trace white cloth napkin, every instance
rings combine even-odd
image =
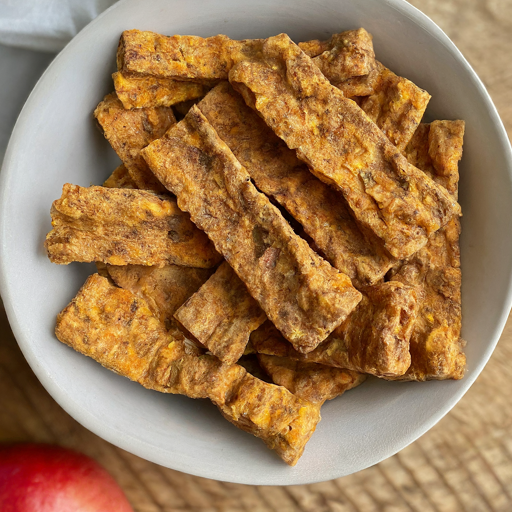
[[[56,52],[61,50],[80,30],[103,11],[113,4],[118,0],[0,0],[0,43],[7,45],[42,51]]]

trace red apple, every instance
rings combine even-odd
[[[89,457],[71,450],[56,446],[40,444],[0,445],[0,511],[5,512],[134,512],[120,487],[107,471]]]

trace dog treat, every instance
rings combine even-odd
[[[132,265],[121,266],[107,265],[106,269],[108,274],[116,285],[144,298],[152,312],[168,329],[175,324],[173,316],[178,309],[206,282],[212,273],[212,269],[186,267],[175,265],[167,265],[161,268],[152,266]]]
[[[359,385],[366,379],[365,375],[349,370],[332,367],[319,364],[298,361],[283,357],[259,354],[258,359],[263,368],[271,377],[273,382],[278,385],[283,386],[296,396],[309,402],[323,404],[326,400],[330,400]]]
[[[122,103],[125,109],[135,109],[157,107],[169,107],[178,103],[199,98],[205,95],[209,88],[200,83],[181,81],[164,78],[159,78],[148,76],[136,77],[126,76],[119,72],[117,72],[112,75],[117,96]]]
[[[374,93],[362,100],[360,106],[396,147],[399,151],[403,152],[417,128],[422,118],[430,99],[430,95],[410,81],[395,74],[381,64],[377,63],[380,68],[380,76]]]
[[[136,184],[131,177],[125,165],[121,163],[121,165],[117,167],[109,177],[103,184],[103,187],[112,188],[125,188],[136,189],[138,188]]]
[[[266,383],[246,372],[240,384],[232,394],[230,399],[221,404],[217,404],[224,417],[239,428],[262,439],[270,449],[274,449],[287,464],[294,466],[302,455],[305,445],[313,433],[320,418],[319,406],[302,400],[291,393],[284,387]]]
[[[263,382],[249,374],[240,365],[228,365],[209,355],[200,355],[197,349],[177,330],[168,332],[152,313],[144,299],[110,284],[107,279],[95,274],[90,277],[70,304],[57,317],[56,334],[59,340],[117,373],[141,384],[147,388],[168,393],[183,394],[193,398],[209,398],[217,405],[224,416],[236,426],[261,438],[289,464],[294,465],[302,454],[304,447],[320,418],[318,407],[301,400],[282,387]]]
[[[458,163],[462,156],[462,148],[465,125],[463,121],[434,121],[429,124],[421,124],[416,131],[413,138],[404,153],[410,162],[423,171],[437,183],[445,187],[447,191],[456,198],[458,197],[458,184],[459,178]]]
[[[465,342],[460,339],[461,323],[461,280],[459,240],[460,232],[460,221],[454,217],[450,222],[431,237],[425,247],[393,271],[393,279],[417,287],[420,307],[410,340],[411,366],[401,380],[429,380],[460,379],[464,376],[466,360],[463,350]],[[456,198],[458,179],[458,162],[461,158],[464,129],[464,121],[435,121],[429,125],[422,124],[405,151],[411,162],[448,189]]]
[[[204,233],[197,229],[191,221],[189,215],[179,209],[174,198],[162,197],[146,191],[100,187],[91,187],[87,188],[66,184],[60,199],[54,201],[51,209],[53,230],[47,235],[45,245],[51,262],[62,264],[67,264],[73,261],[89,262],[98,261],[115,265],[136,264],[162,266],[170,264],[206,268],[212,267],[219,262],[220,257]]]
[[[222,35],[205,38],[194,36],[184,36],[176,35],[170,37],[147,31],[127,30],[122,33],[119,44],[117,55],[117,61],[118,71],[122,72],[124,76],[142,76],[147,75],[159,78],[169,78],[183,80],[199,81],[212,84],[221,80],[227,80],[229,71],[235,63],[255,55],[260,51],[263,41],[262,39],[236,41]]]
[[[307,354],[301,354],[292,348],[270,322],[266,322],[250,336],[251,344],[257,353],[287,357],[300,361],[313,362],[379,376],[402,376],[410,366],[409,342],[416,318],[417,308],[416,292],[414,287],[404,285],[399,282],[391,281],[367,288],[360,303],[354,312],[329,337],[313,351]]]
[[[150,190],[157,192],[165,192],[164,188],[152,174],[140,154],[140,150],[156,139],[162,136],[169,127],[176,122],[171,108],[153,108],[129,110],[124,109],[123,105],[115,93],[111,93],[102,100],[94,112],[94,116],[103,130],[104,135],[125,165],[130,175],[139,189]]]
[[[297,159],[295,152],[289,149],[227,83],[222,83],[210,91],[197,105],[221,138],[249,173],[259,190],[277,200],[302,226],[328,261],[335,267],[349,276],[356,286],[373,284],[384,277],[395,261],[383,247],[381,242],[371,232],[365,236],[354,221],[342,196],[310,173],[306,165]]]
[[[271,320],[296,349],[302,352],[311,351],[337,327],[355,307],[362,297],[352,285],[349,278],[335,269],[315,253],[303,239],[296,235],[279,211],[250,181],[250,177],[198,108],[194,105],[183,121],[168,131],[164,137],[156,141],[143,150],[143,155],[152,170],[166,187],[177,195],[179,207],[189,212],[194,223],[205,231]]]
[[[174,317],[214,355],[226,363],[235,363],[243,354],[251,332],[258,328],[267,318],[257,303],[248,292],[246,287],[227,262],[223,262],[214,274],[175,313]]]
[[[355,30],[351,30],[332,35],[327,41],[314,40],[297,44],[306,53],[329,81],[336,86],[347,79],[370,74],[375,64],[375,56],[373,48],[372,37],[365,29],[361,28]]]
[[[329,83],[312,62],[285,34],[267,39],[263,46],[262,59],[240,62],[230,71],[230,82],[242,94],[247,103],[258,111],[268,125],[305,161],[316,176],[340,190],[344,195],[358,222],[381,238],[389,252],[397,258],[406,258],[425,245],[429,236],[460,212],[460,206],[445,190],[409,163],[353,101],[346,99],[340,91]]]

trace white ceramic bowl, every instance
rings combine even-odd
[[[133,453],[167,467],[205,477],[248,484],[300,484],[326,480],[356,472],[396,453],[428,430],[453,407],[473,383],[491,355],[504,326],[511,305],[512,245],[509,233],[512,216],[511,153],[506,133],[483,85],[448,37],[431,20],[402,0],[294,0],[212,1],[124,0],[91,23],[61,52],[35,87],[20,116],[10,142],[1,175],[0,220],[1,260],[1,288],[8,316],[23,353],[43,385],[67,412],[97,435]],[[432,94],[428,119],[465,119],[467,128],[461,169],[460,200],[464,211],[462,243],[463,288],[463,336],[467,341],[468,373],[459,382],[393,383],[371,380],[345,396],[323,405],[323,418],[297,466],[290,469],[259,441],[228,424],[209,402],[155,393],[112,373],[58,342],[53,333],[56,314],[65,306],[94,268],[90,265],[72,264],[66,267],[50,264],[43,248],[45,233],[51,229],[49,209],[66,181],[84,186],[101,183],[115,167],[117,158],[93,123],[92,109],[113,87],[109,74],[114,71],[117,42],[122,30],[135,28],[169,34],[228,35],[234,38],[265,37],[286,31],[295,41],[328,37],[332,33],[363,26],[373,34],[377,57],[394,71],[409,78]]]

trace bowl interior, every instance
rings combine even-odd
[[[210,478],[249,484],[298,484],[331,479],[363,469],[397,452],[433,426],[462,396],[485,365],[501,333],[509,311],[512,256],[511,237],[505,236],[512,213],[511,160],[509,143],[495,109],[479,80],[446,36],[432,22],[404,1],[351,0],[215,1],[189,0],[180,2],[124,0],[85,28],[58,56],[33,91],[15,127],[2,172],[0,223],[2,292],[11,324],[26,358],[48,391],[73,417],[101,437],[144,458],[178,470]],[[327,37],[332,33],[363,26],[373,34],[377,59],[433,94],[427,113],[429,119],[465,119],[467,128],[461,169],[460,200],[462,205],[463,335],[467,343],[468,371],[462,382],[392,383],[372,379],[342,398],[323,405],[323,418],[296,468],[286,467],[262,442],[230,426],[209,402],[151,392],[110,372],[58,342],[53,333],[56,315],[68,302],[95,267],[81,264],[59,266],[49,263],[43,247],[44,235],[51,229],[49,211],[65,182],[86,186],[100,184],[116,166],[117,158],[94,124],[91,112],[104,95],[114,89],[109,74],[114,71],[117,42],[122,30],[135,28],[169,34],[214,35],[221,32],[235,38],[265,37],[286,31],[295,41]]]

